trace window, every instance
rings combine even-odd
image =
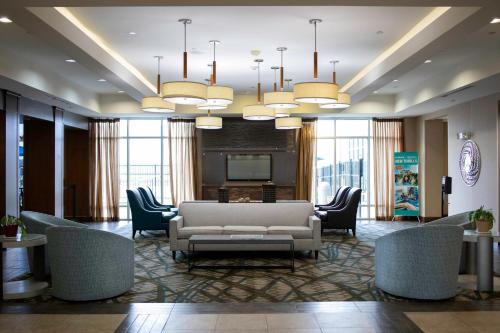
[[[350,186],[362,188],[362,195],[358,217],[362,219],[369,219],[374,216],[373,197],[371,192],[373,175],[371,159],[372,153],[371,120],[361,119],[319,119],[317,127],[317,149],[316,172],[316,203],[323,204],[330,202],[339,186]]]
[[[120,151],[120,183],[121,187],[120,200],[120,219],[127,220],[131,218],[126,193],[126,189],[140,187],[150,187],[157,198],[163,203],[167,204],[171,203],[170,185],[168,161],[167,120],[157,119],[122,119],[120,124],[121,128]]]

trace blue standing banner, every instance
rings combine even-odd
[[[418,166],[418,152],[395,152],[394,157],[395,188],[394,195],[394,216],[416,216],[419,221],[419,186],[418,175],[419,177]]]

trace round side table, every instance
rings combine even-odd
[[[1,291],[0,295],[2,300],[17,299],[33,297],[39,295],[48,287],[48,283],[44,281],[45,277],[45,244],[48,242],[46,236],[41,234],[27,234],[22,236],[18,235],[16,239],[7,239],[0,235],[0,241],[2,245],[2,248],[24,248],[33,247],[34,251],[34,265],[33,269],[34,277],[25,280],[9,282],[3,282],[3,253],[0,257],[0,283]]]

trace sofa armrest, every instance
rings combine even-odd
[[[170,249],[175,252],[178,248],[177,240],[178,238],[178,230],[182,228],[184,223],[183,222],[183,216],[181,216],[177,215],[169,221],[169,233]]]
[[[314,249],[318,251],[321,247],[321,221],[318,217],[314,216],[309,216],[308,223],[309,223],[309,227],[313,230],[313,235]]]

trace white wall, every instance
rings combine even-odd
[[[494,211],[495,217],[498,222],[499,198],[498,143],[498,102],[500,98],[500,93],[483,98],[445,110],[448,118],[448,164],[449,174],[453,179],[453,193],[449,197],[449,215],[479,208],[482,205]],[[457,132],[469,131],[473,133],[472,139],[477,143],[481,153],[481,171],[479,179],[475,186],[467,187],[461,179],[458,160],[463,141],[456,139]]]

